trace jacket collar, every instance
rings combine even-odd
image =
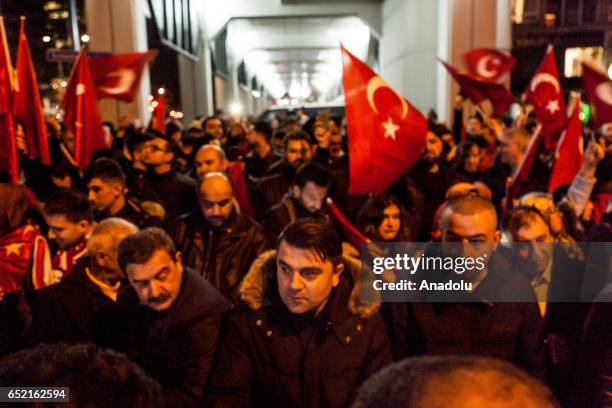
[[[276,251],[272,250],[264,253],[255,260],[240,286],[240,298],[251,310],[259,310],[264,306],[272,304],[274,297],[278,298],[278,291],[276,281]],[[345,277],[341,281],[346,281],[350,288],[347,303],[341,302],[337,296],[330,312],[332,321],[341,315],[343,310],[347,309],[353,315],[360,318],[367,318],[376,313],[380,306],[380,298],[369,283],[363,283],[360,261],[344,256],[343,261],[345,268],[343,273]]]

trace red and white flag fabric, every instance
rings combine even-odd
[[[560,135],[567,123],[567,110],[552,46],[549,46],[546,54],[529,84],[526,94],[527,99],[534,104],[536,116],[539,122],[542,123],[542,131],[545,148],[550,151],[555,148]]]
[[[146,52],[110,55],[90,56],[91,72],[98,98],[112,98],[127,102],[132,102],[136,95],[140,86],[141,78],[147,63],[156,57],[158,51],[150,50]]]
[[[39,158],[42,163],[49,166],[51,162],[50,156],[46,124],[38,90],[38,84],[27,38],[25,32],[25,17],[21,17],[21,22],[16,64],[16,72],[15,91],[13,95],[13,111],[14,115],[21,124],[23,129],[29,158],[32,159]]]
[[[76,61],[61,105],[64,112],[63,122],[68,132],[72,133],[75,139],[75,145],[74,158],[81,170],[86,168],[94,152],[98,149],[106,147],[104,141],[105,136],[100,114],[98,108],[95,88],[92,80],[89,61],[86,51],[82,50]]]
[[[580,169],[584,161],[584,151],[582,129],[581,121],[579,116],[580,110],[580,103],[578,100],[569,119],[567,128],[560,139],[555,154],[555,160],[553,166],[548,188],[548,192],[553,192],[560,186],[566,184],[570,184]]]
[[[504,85],[480,80],[467,74],[459,72],[456,68],[441,60],[439,60],[459,85],[465,94],[474,104],[478,105],[488,100],[491,104],[493,108],[493,116],[498,118],[507,112],[514,100],[514,98],[510,91]]]
[[[0,15],[0,170],[9,174],[13,183],[17,183],[19,179],[18,158],[15,134],[15,129],[12,111],[12,101],[14,86],[14,74],[10,58],[4,25],[3,17]]]
[[[527,178],[529,174],[538,149],[538,147],[542,138],[542,125],[538,124],[530,140],[524,156],[521,162],[512,176],[506,195],[506,210],[510,210],[513,206],[513,200],[517,195],[521,185]]]
[[[583,82],[587,99],[592,106],[593,110],[593,123],[597,126],[612,122],[612,81],[605,73],[590,65],[583,63]]]
[[[506,74],[510,73],[516,64],[516,59],[495,49],[483,48],[475,48],[463,54],[463,60],[469,75],[482,81],[491,82],[498,82],[504,79]]]
[[[425,138],[428,128],[427,120],[419,111],[395,91],[366,65],[343,47],[341,47],[343,62],[343,81],[348,131],[350,177],[349,178],[349,190],[351,194],[381,193],[406,172],[418,159],[425,145]]]

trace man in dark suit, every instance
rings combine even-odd
[[[222,319],[227,307],[227,301],[211,284],[192,270],[182,266],[181,252],[177,252],[171,238],[160,228],[148,228],[123,240],[119,248],[119,266],[127,274],[129,281],[141,304],[134,312],[135,317],[133,343],[128,353],[150,375],[159,381],[163,388],[167,406],[194,406],[201,398],[212,364]]]
[[[106,310],[115,306],[120,293],[125,285],[124,275],[119,268],[117,257],[119,243],[126,237],[137,232],[139,228],[124,219],[112,217],[101,221],[94,230],[87,243],[87,255],[78,260],[69,276],[58,283],[34,292],[31,302],[32,323],[29,336],[29,344],[65,342],[72,344],[89,342],[93,340],[94,322],[97,316]]]

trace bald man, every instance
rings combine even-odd
[[[118,263],[118,245],[124,238],[137,232],[138,228],[133,224],[121,218],[112,217],[105,219],[98,224],[92,233],[87,244],[87,254],[78,260],[69,276],[59,283],[37,291],[31,303],[33,321],[29,339],[31,344],[65,342],[70,344],[92,342],[93,317],[116,304],[119,292],[128,285]]]
[[[409,358],[388,366],[371,377],[363,384],[352,407],[357,408],[378,408],[382,406],[393,406],[409,408],[443,407],[450,408],[507,408],[518,407],[541,408],[556,408],[560,407],[550,390],[543,384],[508,362],[488,358],[468,356],[425,356]]]
[[[200,209],[179,218],[174,235],[174,240],[183,257],[183,263],[195,270],[203,276],[225,296],[233,301],[238,299],[238,287],[243,277],[247,272],[252,262],[265,248],[264,234],[259,224],[237,211],[234,202],[234,194],[232,184],[225,174],[218,172],[204,173],[199,179],[197,187]]]
[[[448,202],[441,216],[442,242],[459,244],[464,256],[477,257],[486,257],[485,266],[481,271],[465,272],[461,277],[474,285],[470,292],[458,293],[450,299],[447,293],[430,298],[444,303],[432,303],[428,302],[393,304],[389,325],[396,358],[425,354],[438,355],[480,355],[494,357],[513,362],[540,379],[545,375],[545,355],[543,337],[543,324],[533,290],[527,280],[521,276],[509,260],[509,252],[498,246],[501,234],[497,227],[497,218],[494,206],[488,201],[478,196],[467,195]],[[436,248],[430,248],[426,254],[435,255]]]
[[[195,158],[196,173],[198,177],[206,173],[217,172],[225,173],[228,167],[228,162],[225,153],[222,148],[217,145],[212,144],[208,144],[202,146],[198,151]]]

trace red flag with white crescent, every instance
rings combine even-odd
[[[566,184],[570,184],[582,166],[584,159],[583,137],[582,132],[582,126],[579,115],[580,111],[580,102],[578,101],[575,106],[569,120],[567,128],[560,139],[555,154],[555,160],[552,169],[551,176],[549,181],[548,192],[553,192],[560,186]]]
[[[12,102],[14,87],[14,81],[13,72],[4,25],[3,17],[0,15],[0,171],[4,171],[11,176],[12,183],[16,183],[19,181],[18,158],[15,134],[15,127],[12,112]]]
[[[478,105],[485,101],[489,101],[493,107],[493,116],[500,117],[506,112],[514,101],[514,97],[506,87],[500,84],[480,80],[467,74],[459,72],[456,68],[441,60],[439,60],[459,85],[468,98],[475,104]]]
[[[62,102],[64,113],[63,122],[68,132],[72,133],[75,139],[75,145],[74,158],[81,170],[85,170],[94,152],[105,146],[105,136],[101,118],[98,108],[95,89],[92,81],[89,60],[86,52],[83,48],[76,61]]]
[[[491,82],[498,82],[504,79],[506,74],[510,73],[516,64],[516,59],[495,49],[483,48],[475,48],[462,55],[468,74],[482,81]]]
[[[39,158],[42,163],[48,165],[51,163],[46,124],[38,90],[38,84],[27,38],[25,32],[25,17],[21,17],[21,22],[17,55],[16,68],[16,88],[14,93],[13,106],[13,110],[15,117],[19,119],[23,127],[29,158],[32,159]]]
[[[555,148],[560,135],[567,123],[567,110],[552,46],[550,46],[544,58],[534,74],[526,92],[527,99],[534,104],[535,111],[537,119],[542,123],[542,134],[546,149],[551,151]]]
[[[350,178],[349,183],[349,194],[381,193],[406,172],[418,159],[425,145],[425,138],[428,128],[427,120],[421,113],[378,76],[366,65],[343,47],[341,47],[343,62],[343,81],[348,131]]]
[[[157,56],[157,50],[150,50],[146,52],[95,56],[90,56],[91,64],[91,71],[93,80],[98,98],[112,98],[127,102],[133,101],[137,93],[140,86],[142,76],[147,63]]]
[[[590,65],[583,63],[583,82],[587,99],[593,105],[593,123],[597,126],[612,122],[612,81],[605,73]]]

